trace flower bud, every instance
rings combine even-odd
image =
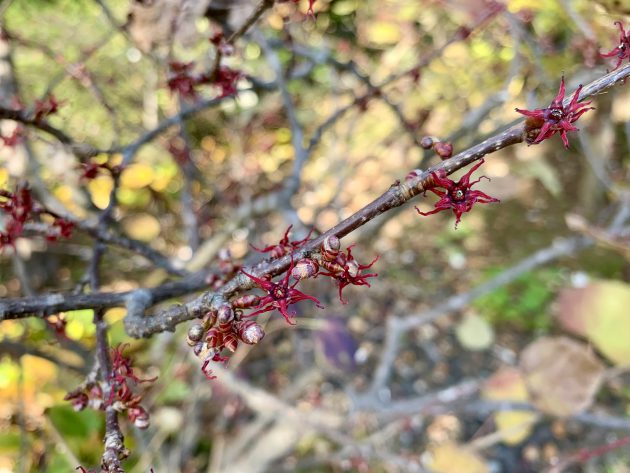
[[[435,151],[442,159],[446,159],[451,157],[453,152],[453,146],[451,143],[445,142],[438,142],[433,145],[433,147]]]
[[[237,332],[239,339],[248,344],[253,345],[258,343],[264,338],[265,334],[264,330],[260,325],[255,322],[250,320],[251,321],[245,321],[239,324],[237,328]]]
[[[339,238],[334,235],[329,235],[331,236],[326,237],[322,244],[321,251],[322,256],[324,260],[329,261],[334,261],[339,253],[340,249],[340,242]]]
[[[217,318],[218,323],[222,325],[230,323],[234,320],[234,314],[232,309],[229,305],[225,304],[218,309]]]
[[[192,347],[196,345],[197,343],[201,341],[204,335],[205,331],[201,324],[196,323],[191,326],[188,331],[187,344]]]
[[[306,258],[299,260],[292,270],[291,275],[295,280],[299,280],[308,278],[313,277],[317,274],[319,269],[319,265],[313,260]]]
[[[424,149],[426,150],[431,149],[434,143],[434,141],[432,137],[428,136],[424,136],[421,140],[420,142],[420,146]]]

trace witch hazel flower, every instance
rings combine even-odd
[[[254,307],[255,311],[244,317],[253,317],[259,314],[277,309],[289,324],[295,325],[294,318],[295,314],[288,311],[289,306],[298,302],[305,300],[310,300],[314,302],[318,308],[325,308],[316,297],[304,294],[304,293],[294,288],[300,282],[297,279],[292,285],[288,282],[294,266],[293,259],[290,266],[286,272],[284,277],[277,283],[257,277],[248,273],[241,269],[240,270],[268,294],[260,298],[258,305]]]
[[[611,57],[617,58],[617,62],[613,70],[613,71],[619,68],[622,63],[624,59],[630,58],[630,32],[626,32],[623,25],[621,21],[615,21],[614,24],[617,25],[620,31],[620,36],[619,43],[617,46],[607,53],[600,53],[601,56],[606,58]]]
[[[337,281],[338,287],[339,299],[343,304],[347,304],[347,301],[343,299],[342,293],[344,288],[350,285],[371,287],[368,279],[379,275],[376,273],[365,274],[364,271],[372,267],[380,257],[376,256],[370,264],[360,264],[354,257],[351,252],[354,244],[347,247],[345,253],[339,252],[332,260],[330,252],[330,246],[335,247],[327,239],[322,246],[322,255],[323,259],[320,263],[329,272],[319,272],[319,275],[330,277]],[[337,240],[336,236],[334,241]]]
[[[576,90],[570,103],[566,107],[563,103],[565,94],[565,83],[564,75],[561,79],[560,87],[557,95],[547,108],[531,110],[515,109],[518,112],[528,117],[525,123],[525,127],[528,134],[527,140],[529,144],[537,144],[550,137],[556,133],[560,133],[565,149],[569,147],[567,132],[580,130],[571,124],[576,121],[586,112],[595,108],[587,106],[592,102],[579,102],[579,96],[583,86],[581,85]],[[537,135],[532,141],[530,138],[530,132],[539,131]]]
[[[308,242],[313,231],[312,229],[305,238],[300,240],[290,241],[289,234],[293,226],[291,224],[287,229],[282,239],[276,244],[267,246],[263,248],[259,248],[253,245],[250,245],[255,251],[263,253],[270,253],[271,259],[277,259],[298,249]]]
[[[485,162],[482,158],[477,164],[472,167],[469,171],[456,182],[446,177],[446,172],[442,169],[432,172],[432,176],[435,186],[428,189],[441,198],[434,204],[434,209],[428,212],[422,212],[416,206],[415,208],[420,215],[426,216],[437,213],[441,211],[451,209],[456,216],[455,227],[456,229],[464,212],[468,212],[473,208],[474,204],[479,203],[483,204],[487,203],[500,202],[499,199],[490,196],[479,190],[471,190],[471,187],[484,178],[490,180],[487,176],[482,176],[477,180],[470,182],[471,175],[476,170]],[[445,190],[435,189],[439,186]]]

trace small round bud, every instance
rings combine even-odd
[[[428,136],[424,136],[421,140],[420,142],[420,146],[424,149],[426,150],[431,149],[434,143],[434,141],[432,137]]]
[[[217,320],[219,324],[223,325],[224,324],[228,324],[234,320],[234,313],[232,309],[229,305],[222,305],[218,310],[217,316]]]
[[[253,345],[258,343],[264,338],[265,334],[264,330],[260,325],[255,322],[250,320],[250,321],[241,322],[237,328],[237,332],[239,339],[248,344]]]
[[[201,324],[194,324],[189,328],[188,333],[187,341],[188,345],[192,347],[202,340],[205,330]]]
[[[310,259],[306,258],[297,262],[291,272],[291,276],[296,280],[306,279],[317,275],[319,269],[319,265],[314,261]]]
[[[451,157],[453,152],[453,146],[451,143],[445,142],[436,142],[433,147],[435,151],[442,159],[446,159]]]
[[[326,237],[322,244],[321,251],[322,256],[325,260],[330,261],[334,261],[339,253],[340,249],[340,242],[339,238],[334,235],[329,235],[331,236]]]

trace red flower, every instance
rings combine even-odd
[[[366,286],[371,287],[366,278],[377,277],[378,273],[362,274],[362,270],[369,269],[379,259],[378,255],[370,264],[364,265],[357,262],[351,252],[354,243],[346,249],[346,254],[339,253],[334,262],[329,262],[323,261],[322,265],[330,271],[318,273],[323,276],[327,276],[337,280],[339,288],[339,296],[340,300],[343,304],[347,304],[342,295],[342,291],[347,285]]]
[[[563,103],[565,92],[565,86],[564,77],[562,77],[560,87],[557,95],[551,103],[549,107],[542,109],[536,109],[532,111],[527,110],[515,109],[518,112],[529,117],[526,122],[527,131],[540,129],[538,135],[531,143],[539,143],[552,136],[557,132],[560,132],[565,148],[569,146],[567,135],[567,131],[578,131],[578,128],[572,125],[583,114],[589,110],[593,109],[593,107],[587,107],[591,102],[584,102],[578,103],[580,93],[582,85],[579,86],[568,106],[564,106]]]
[[[167,84],[168,88],[173,92],[179,93],[182,98],[193,100],[197,98],[197,94],[195,87],[197,84],[197,79],[190,74],[195,62],[184,63],[177,61],[169,62],[169,66],[174,75],[168,79]]]
[[[294,325],[295,323],[292,319],[296,313],[289,313],[287,308],[291,305],[304,300],[312,300],[319,308],[323,308],[319,300],[312,296],[303,293],[294,287],[300,282],[298,281],[289,286],[289,278],[294,265],[292,261],[290,266],[282,280],[277,283],[251,275],[241,269],[241,271],[253,281],[262,289],[267,292],[266,296],[262,297],[255,311],[245,317],[252,317],[262,313],[277,309],[289,324]]]
[[[24,131],[22,127],[19,126],[14,129],[12,133],[8,136],[0,135],[0,137],[4,145],[8,147],[14,147],[22,142],[24,134]]]
[[[48,116],[56,113],[59,109],[63,102],[58,102],[54,95],[51,94],[43,100],[35,100],[35,109],[34,111],[35,115],[34,120],[39,121]]]
[[[287,229],[283,237],[278,244],[267,246],[263,248],[260,248],[250,245],[255,251],[266,253],[271,252],[271,258],[276,259],[294,251],[304,245],[309,240],[313,230],[311,230],[305,238],[301,240],[290,241],[288,236],[293,226],[291,224]]]
[[[621,21],[617,21],[613,23],[617,25],[620,31],[620,37],[619,44],[609,52],[604,54],[599,54],[603,57],[617,57],[617,62],[613,70],[618,69],[625,58],[630,58],[630,34],[625,32],[623,25]]]
[[[481,176],[477,181],[470,182],[471,174],[483,164],[485,160],[481,159],[478,163],[471,168],[457,183],[446,177],[446,173],[442,169],[432,173],[432,175],[436,187],[443,187],[447,192],[433,188],[428,189],[440,197],[433,210],[428,212],[422,212],[416,207],[417,212],[421,215],[425,216],[437,213],[444,210],[452,209],[456,217],[455,229],[460,222],[462,214],[471,210],[475,203],[484,203],[499,202],[499,200],[488,195],[481,191],[475,190],[470,190],[472,186],[477,183],[483,178],[490,179],[485,176]]]

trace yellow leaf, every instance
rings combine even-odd
[[[144,188],[150,185],[154,178],[154,172],[152,167],[146,164],[140,163],[130,165],[124,170],[121,176],[121,182],[122,186],[132,189],[139,189]]]
[[[490,473],[482,458],[478,455],[462,446],[451,443],[446,443],[430,448],[427,454],[426,466],[434,473]]]
[[[94,205],[100,209],[106,208],[109,203],[110,194],[113,188],[113,181],[111,177],[106,175],[101,175],[90,181],[87,186],[91,196]]]
[[[510,367],[503,367],[491,376],[484,385],[482,392],[482,396],[486,399],[498,401],[503,401],[524,402],[529,400],[527,388],[522,374],[518,369]],[[532,412],[515,410],[495,413],[494,418],[497,430],[502,433],[502,441],[509,445],[515,445],[520,443],[530,435],[533,425],[537,419],[537,414]]]
[[[388,45],[397,43],[401,37],[400,27],[397,24],[383,21],[373,21],[368,27],[366,33],[367,39],[371,42],[377,45]]]
[[[159,221],[151,215],[144,213],[146,214],[135,215],[124,220],[123,225],[124,229],[129,236],[135,239],[147,242],[151,241],[159,235],[161,230]]]

